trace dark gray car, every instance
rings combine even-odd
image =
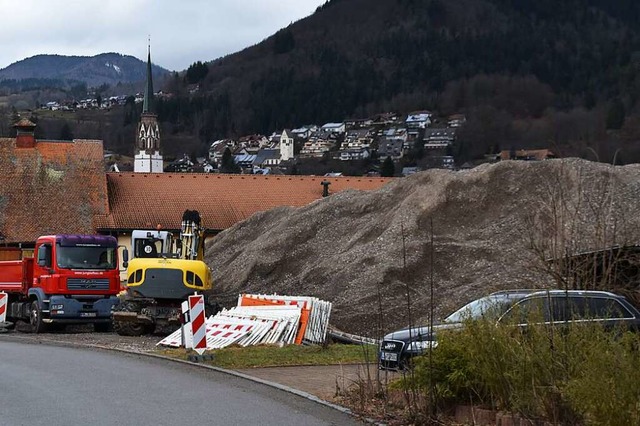
[[[386,335],[380,345],[378,359],[380,368],[396,370],[405,368],[412,357],[424,353],[428,348],[437,346],[436,334],[440,330],[462,327],[465,320],[486,319],[498,323],[507,321],[525,327],[528,314],[533,311],[540,313],[544,322],[559,325],[571,322],[598,322],[608,326],[623,326],[633,330],[640,330],[640,312],[622,296],[613,293],[600,291],[558,290],[513,290],[497,292],[471,302],[449,316],[440,323],[431,327],[415,327],[402,329]]]

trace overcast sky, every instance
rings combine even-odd
[[[170,70],[182,71],[195,61],[209,61],[257,43],[287,25],[313,13],[326,0],[0,0],[0,11],[2,18],[0,37],[2,44],[0,51],[0,69],[20,60],[39,54],[53,54],[91,56],[102,53],[113,52],[131,55],[146,60],[147,40],[150,34],[152,62]]]

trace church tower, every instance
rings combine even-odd
[[[143,109],[136,137],[136,145],[134,163],[134,172],[139,173],[163,173],[163,159],[160,150],[160,132],[157,120],[157,116],[153,111],[153,91],[152,72],[149,46],[147,66],[146,86],[144,96],[143,105]]]

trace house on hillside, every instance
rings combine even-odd
[[[448,126],[456,128],[457,127],[462,127],[466,122],[466,118],[464,114],[453,114],[448,117]]]
[[[321,130],[334,134],[341,134],[345,133],[346,128],[344,123],[325,123],[321,128]]]
[[[404,151],[404,142],[401,140],[393,140],[385,139],[380,142],[378,150],[378,154],[380,159],[384,159],[390,157],[393,159],[398,159],[403,157]]]
[[[371,125],[378,129],[393,125],[398,123],[399,119],[397,114],[392,112],[384,113],[374,115],[376,116],[371,117]]]
[[[353,149],[341,150],[339,153],[339,159],[343,161],[352,161],[365,159],[371,157],[370,151],[367,147],[366,149]]]
[[[345,138],[341,146],[341,150],[354,149],[366,149],[370,148],[373,141],[373,136],[368,129],[358,129],[347,131]]]
[[[306,125],[308,126],[303,126],[299,128],[293,129],[291,131],[291,135],[295,138],[305,140],[309,138],[312,134],[318,130],[318,127],[315,125]]]
[[[244,173],[245,172],[251,173],[255,167],[253,165],[257,158],[257,154],[249,154],[244,152],[242,153],[234,155],[234,160],[237,165],[241,167]]]
[[[547,149],[527,150],[522,149],[520,150],[504,150],[500,152],[499,157],[500,161],[509,160],[537,161],[555,158],[558,158],[551,150]]]
[[[434,155],[423,158],[422,162],[425,168],[430,169],[437,168],[435,169],[440,169],[455,170],[455,164],[454,157],[445,155],[437,156],[438,155]]]
[[[344,122],[346,131],[361,129],[366,129],[370,127],[374,121],[370,118],[365,118],[363,119],[349,119]]]
[[[253,134],[245,136],[239,138],[237,143],[237,147],[245,149],[247,154],[256,154],[260,149],[267,148],[271,148],[271,142],[266,136],[258,134]]]
[[[433,114],[428,111],[416,111],[408,114],[407,118],[406,118],[405,122],[407,129],[424,129],[431,125],[431,118]]]
[[[428,128],[430,129],[425,129],[423,138],[424,142],[424,146],[426,150],[437,149],[445,149],[450,146],[455,142],[456,132],[456,128]]]
[[[238,146],[236,142],[230,139],[222,139],[214,141],[210,146],[209,151],[209,161],[219,164],[226,149],[229,148],[232,153],[236,148]]]
[[[190,173],[194,171],[194,164],[191,160],[187,154],[183,154],[183,157],[175,160],[165,167],[165,171],[167,172]]]
[[[335,136],[331,132],[323,130],[318,130],[305,142],[300,152],[300,157],[322,157],[325,153],[330,151],[336,145]]]
[[[276,167],[280,164],[281,160],[280,149],[265,148],[258,151],[255,159],[252,164],[254,168],[259,168],[263,169],[265,168]]]

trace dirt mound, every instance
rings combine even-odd
[[[254,292],[311,295],[333,302],[332,323],[343,330],[376,337],[381,333],[404,325],[426,321],[430,310],[430,289],[433,282],[435,318],[440,318],[470,300],[496,290],[527,287],[532,288],[555,286],[552,277],[541,270],[544,258],[599,248],[614,244],[636,243],[639,239],[640,165],[617,167],[575,159],[538,162],[503,162],[458,172],[432,170],[394,181],[377,191],[345,191],[300,208],[280,208],[257,214],[218,235],[206,249],[206,261],[212,267],[217,297],[225,304],[232,304],[239,292]]]

